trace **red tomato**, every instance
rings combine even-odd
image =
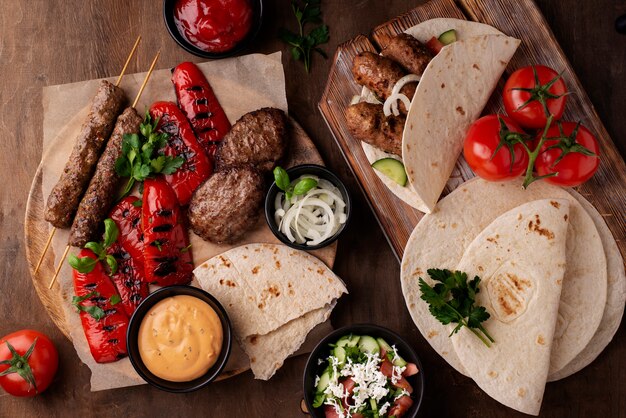
[[[9,394],[22,397],[31,397],[46,390],[52,382],[58,367],[58,352],[54,345],[46,335],[34,330],[20,330],[5,336],[0,341],[0,361],[6,361],[10,363],[0,365],[0,374],[8,373],[0,377],[0,385]],[[16,354],[12,354],[9,344],[15,350]],[[31,347],[33,352],[27,354]],[[10,368],[12,372],[7,373]]]
[[[549,128],[546,135],[547,138],[560,138],[545,141],[535,162],[535,169],[540,176],[558,172],[556,176],[544,178],[545,182],[566,187],[571,187],[579,185],[590,179],[597,170],[600,162],[599,155],[599,143],[593,134],[583,126],[573,122],[562,122]],[[565,150],[568,153],[557,162]],[[590,152],[596,155],[584,155]],[[559,147],[551,148],[559,143]]]
[[[545,127],[547,120],[546,109],[554,116],[554,120],[559,120],[562,116],[565,107],[567,91],[565,83],[558,73],[551,68],[541,65],[522,67],[510,75],[503,89],[503,99],[507,114],[522,127],[532,129],[540,129]]]
[[[405,395],[397,399],[388,413],[388,416],[399,417],[403,416],[413,404],[411,397]]]
[[[336,411],[334,407],[330,405],[324,405],[324,410],[325,418],[339,418],[340,416]]]
[[[426,47],[434,54],[432,55],[437,55],[445,45],[436,37],[433,36],[426,44]]]
[[[509,141],[513,148],[514,154],[514,160],[506,143],[496,152],[497,148],[501,141],[501,135],[508,135],[512,138],[525,135],[522,129],[511,119],[502,115],[487,115],[474,122],[468,130],[464,143],[464,156],[470,167],[478,176],[490,181],[499,181],[518,177],[526,171],[528,164],[528,154],[522,144]],[[507,132],[502,132],[500,119],[506,124]]]
[[[402,374],[405,378],[406,377],[412,376],[418,373],[419,371],[418,367],[413,363],[407,363],[406,366],[406,368]]]

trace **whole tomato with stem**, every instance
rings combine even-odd
[[[58,369],[58,351],[52,342],[46,335],[34,330],[25,329],[7,335],[0,339],[0,385],[9,394],[20,397],[32,397],[46,390],[51,383]]]
[[[490,181],[498,181],[510,179],[520,176],[526,171],[529,161],[528,154],[524,142],[530,139],[520,127],[508,116],[494,114],[485,116],[474,122],[468,130],[464,143],[464,156],[470,167],[478,176]]]
[[[549,67],[541,65],[534,65],[518,69],[508,78],[503,90],[503,100],[507,114],[523,128],[532,129],[540,129],[546,126],[548,116],[552,115],[554,120],[558,120],[562,117],[565,107],[568,90],[561,75]]]
[[[590,179],[598,169],[600,161],[599,154],[599,145],[597,139],[589,130],[579,123],[563,121],[551,126],[545,133],[545,139],[538,152],[534,165],[537,174],[547,182],[558,186],[571,187],[579,185]],[[535,140],[539,143],[541,135]]]

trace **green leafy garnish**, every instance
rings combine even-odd
[[[329,30],[328,26],[322,23],[321,15],[320,0],[292,0],[291,5],[298,24],[298,32],[295,33],[285,28],[281,28],[279,35],[280,39],[289,45],[292,56],[296,61],[302,60],[306,71],[309,72],[311,59],[311,51],[315,51],[325,58],[327,58],[326,53],[318,46],[328,42],[329,38]],[[307,23],[314,24],[321,24],[305,34],[304,28]]]
[[[81,273],[90,273],[94,269],[96,264],[100,261],[105,261],[109,267],[112,276],[117,270],[117,260],[111,255],[107,254],[107,249],[116,242],[119,232],[117,225],[112,219],[108,218],[104,220],[105,227],[104,238],[102,242],[89,242],[83,247],[90,250],[96,255],[97,259],[94,259],[90,257],[84,257],[80,258],[73,254],[68,257],[68,262],[72,268]]]
[[[117,304],[121,302],[121,297],[117,294],[113,294],[109,299],[109,301],[112,306]]]
[[[158,123],[158,119],[153,121],[147,110],[143,123],[140,126],[140,134],[124,134],[122,142],[122,155],[115,161],[115,169],[117,174],[121,177],[127,177],[128,179],[120,198],[128,195],[136,182],[143,182],[145,179],[154,174],[172,174],[185,162],[184,158],[179,156],[173,157],[164,155],[163,149],[167,144],[168,134],[156,132]]]
[[[96,305],[91,305],[85,306],[81,305],[82,302],[93,297],[99,297],[100,295],[97,291],[93,291],[81,297],[77,296],[73,296],[72,300],[72,304],[76,307],[79,312],[82,311],[87,313],[91,315],[95,319],[99,321],[101,319],[106,315],[103,309]]]
[[[489,348],[494,341],[482,325],[490,316],[485,307],[475,305],[475,297],[479,290],[480,277],[476,276],[469,283],[466,273],[458,271],[452,272],[446,269],[428,269],[427,271],[431,279],[437,282],[433,288],[420,277],[419,284],[422,299],[428,303],[430,313],[440,322],[445,325],[452,323],[457,324],[449,336],[455,335],[464,325]]]
[[[287,172],[281,166],[277,166],[273,171],[275,182],[278,188],[284,191],[287,199],[291,199],[295,195],[303,195],[318,185],[318,181],[312,178],[304,178],[294,185],[292,185]]]

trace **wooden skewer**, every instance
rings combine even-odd
[[[152,62],[147,74],[136,96],[132,106],[134,108],[139,100],[148,81],[151,75],[160,55],[160,49],[155,56]],[[65,249],[60,261],[55,271],[55,273],[50,283],[49,284],[48,288],[51,289],[55,282],[57,278],[63,264],[64,263],[70,248],[70,245],[68,244]],[[138,44],[136,42],[135,46]],[[48,239],[51,240],[51,238]]]
[[[54,284],[62,266],[65,259],[70,249],[70,245],[68,244],[65,249],[60,262],[59,263],[55,271],[53,278],[49,284],[48,288],[51,289]]]
[[[139,35],[135,42],[135,43],[121,71],[115,84],[116,88],[120,83],[122,78],[138,46],[141,40],[141,35]]]
[[[56,231],[56,227],[54,227],[51,231],[48,238],[42,253],[38,262],[35,269],[35,274],[37,273],[43,261],[45,255],[50,245]]]

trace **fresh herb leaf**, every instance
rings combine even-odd
[[[142,201],[143,200],[139,199],[135,201],[131,204],[135,207],[142,207]]]
[[[109,301],[112,306],[117,304],[121,302],[121,297],[117,294],[113,294],[109,299]]]
[[[142,183],[147,178],[154,174],[173,174],[186,160],[181,157],[175,157],[164,155],[162,150],[167,144],[168,134],[157,132],[158,120],[153,121],[148,112],[146,112],[145,118],[139,129],[140,134],[124,134],[122,144],[122,155],[115,161],[115,169],[117,174],[121,177],[128,178],[127,182],[120,197],[121,198],[129,194],[136,182]]]
[[[420,276],[419,285],[421,293],[421,299],[428,303],[430,313],[440,322],[445,325],[452,323],[457,324],[449,336],[455,335],[464,325],[489,348],[494,341],[482,325],[490,316],[485,307],[475,305],[475,297],[479,290],[480,277],[476,276],[468,282],[466,273],[458,271],[452,272],[446,269],[428,269],[428,273],[431,279],[436,282],[434,286],[430,286]]]
[[[329,29],[327,25],[323,24],[314,28],[307,34],[304,27],[308,24],[321,24],[322,20],[321,15],[320,0],[292,0],[291,5],[298,24],[298,32],[293,32],[285,28],[281,28],[278,35],[281,40],[289,45],[291,54],[294,60],[298,61],[302,60],[306,71],[309,72],[311,60],[311,52],[314,51],[327,58],[325,52],[318,47],[328,42],[329,38]]]
[[[68,257],[68,262],[72,268],[81,273],[90,273],[99,261],[106,261],[111,271],[111,275],[115,274],[117,270],[117,262],[113,256],[107,254],[107,249],[109,248],[116,242],[119,235],[119,230],[116,223],[112,219],[108,218],[104,220],[105,229],[103,241],[99,242],[89,241],[83,248],[91,250],[97,258],[87,257],[82,257],[80,258],[73,254]]]
[[[189,245],[180,249],[181,254],[182,253],[186,253],[191,249],[192,245],[193,244],[189,244]]]
[[[310,190],[314,188],[318,185],[318,181],[314,179],[310,178],[305,178],[301,180],[294,186],[293,193],[296,195],[304,195]]]
[[[106,315],[103,309],[96,305],[89,305],[87,306],[81,305],[82,302],[93,297],[97,297],[101,295],[97,291],[93,291],[81,297],[73,296],[72,300],[72,304],[76,307],[78,311],[82,311],[87,313],[91,315],[94,319],[99,320],[101,319]]]
[[[284,191],[287,191],[290,185],[290,181],[288,173],[282,167],[278,166],[273,170],[273,172],[275,181],[278,188]]]

